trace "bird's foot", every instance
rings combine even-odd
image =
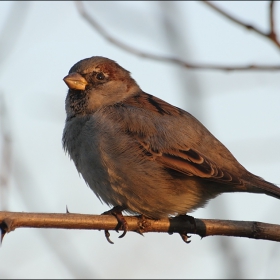
[[[185,221],[190,223],[194,228],[193,232],[196,233],[197,229],[196,224],[194,217],[187,215],[179,215],[179,217]],[[188,233],[185,231],[182,232],[179,232],[180,235],[183,241],[188,244],[192,241],[188,239],[192,236],[186,234]]]
[[[146,216],[145,218],[145,216],[141,214],[142,215],[137,216],[138,218],[138,227],[136,231],[135,229],[135,232],[143,236],[144,236],[143,234],[150,225],[150,223],[147,218]]]
[[[126,221],[123,215],[122,216],[122,211],[126,209],[125,207],[119,206],[115,206],[110,210],[103,213],[101,214],[104,215],[111,215],[115,216],[118,222],[118,223],[115,229],[118,233],[119,230],[123,230],[123,232],[119,237],[119,238],[123,238],[126,234],[128,229],[128,226]],[[105,236],[107,240],[109,243],[114,244],[110,239],[110,234],[108,230],[105,230]]]

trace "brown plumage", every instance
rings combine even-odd
[[[189,213],[196,208],[204,206],[207,201],[224,192],[242,192],[263,193],[280,199],[280,189],[276,186],[249,172],[238,162],[225,146],[214,137],[200,122],[187,112],[143,91],[131,77],[129,72],[110,59],[103,57],[92,57],[80,61],[71,68],[68,75],[63,79],[69,88],[66,100],[66,110],[67,116],[63,136],[63,145],[85,180],[90,187],[100,199],[109,205],[120,206],[127,211],[140,214],[152,218],[158,218]]]

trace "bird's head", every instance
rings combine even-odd
[[[130,72],[123,68],[114,61],[104,57],[96,56],[84,59],[75,64],[70,70],[68,75],[63,79],[69,89],[66,101],[66,108],[67,114],[74,115],[86,115],[94,112],[106,106],[115,104],[140,91],[140,88],[130,75]]]

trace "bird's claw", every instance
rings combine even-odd
[[[6,234],[7,233],[4,229],[0,228],[0,236],[1,234],[0,239],[0,246],[2,244],[3,240],[3,239]]]
[[[145,229],[150,226],[150,224],[145,216],[141,214],[142,215],[137,216],[138,218],[138,228],[135,230],[133,231],[135,232],[143,236],[144,236]]]
[[[187,215],[180,215],[181,218],[185,221],[187,221],[191,223],[194,227],[193,233],[196,233],[197,231],[196,223],[194,217]],[[180,235],[183,241],[188,244],[192,241],[191,240],[187,240],[192,236],[186,234],[186,232],[179,232]]]
[[[114,242],[112,242],[110,238],[110,234],[108,230],[104,230],[105,236],[107,240],[110,244],[114,244]]]
[[[191,238],[191,236],[186,234],[187,233],[179,233],[183,241],[188,244],[192,241],[187,239]]]
[[[4,236],[10,231],[9,228],[9,221],[5,220],[4,221],[3,220],[1,224],[0,222],[0,245],[2,244]]]
[[[111,215],[115,216],[118,222],[118,223],[115,229],[117,233],[119,230],[123,230],[123,232],[119,237],[119,238],[123,238],[126,234],[128,230],[128,226],[126,221],[123,215],[122,216],[122,211],[126,209],[125,208],[121,206],[115,206],[110,210],[103,213],[102,215]],[[107,240],[109,243],[114,244],[110,239],[110,234],[108,230],[105,230],[105,236]]]

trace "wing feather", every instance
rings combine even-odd
[[[153,160],[164,167],[175,170],[189,176],[194,176],[221,183],[234,184],[242,184],[242,181],[234,174],[237,172],[231,172],[229,168],[232,165],[224,166],[219,166],[215,163],[217,159],[223,158],[223,162],[226,162],[228,157],[231,161],[236,160],[225,147],[215,139],[209,131],[193,117],[185,111],[166,102],[154,96],[142,92],[130,97],[118,105],[124,108],[128,115],[124,120],[124,114],[120,115],[116,118],[122,118],[123,130],[138,142],[139,147],[142,151],[141,154],[149,160]],[[208,141],[207,145],[212,146],[211,159],[203,153],[203,141]],[[190,126],[191,133],[185,133],[181,125],[185,127]],[[139,110],[139,114],[137,114],[136,110]],[[145,116],[145,121],[141,117]],[[214,154],[213,150],[217,149]],[[193,143],[194,147],[190,147]],[[197,150],[201,147],[201,151]]]

